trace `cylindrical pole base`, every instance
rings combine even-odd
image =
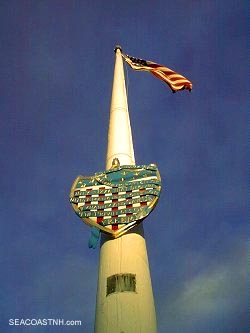
[[[147,252],[145,240],[143,236],[143,226],[139,225],[124,235],[116,239],[110,239],[109,236],[103,235],[100,253],[99,276],[96,306],[95,333],[157,333],[155,309],[149,268]]]

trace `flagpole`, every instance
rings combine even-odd
[[[115,51],[116,55],[116,59],[114,71],[113,87],[112,92],[110,112],[109,128],[108,135],[108,140],[106,160],[106,168],[107,170],[111,168],[113,159],[118,158],[121,165],[135,165],[135,160],[132,136],[130,121],[128,110],[127,96],[125,82],[123,66],[123,62],[121,54],[121,50],[120,46],[116,46]]]
[[[142,223],[115,239],[103,233],[101,239],[99,265],[98,285],[96,301],[95,333],[157,333],[154,301],[148,259],[147,252]],[[135,165],[135,160],[132,136],[128,108],[121,47],[116,45],[115,52],[115,63],[108,135],[108,141],[106,161],[106,170],[110,169],[115,161],[119,160],[120,165]],[[118,292],[113,292],[111,287],[116,288],[116,286],[110,285],[111,281],[123,281],[127,284],[130,277],[133,277],[135,284],[134,288],[123,290],[123,286],[119,286]]]

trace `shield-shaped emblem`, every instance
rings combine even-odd
[[[104,172],[99,172],[90,177],[78,176],[74,182],[70,194],[70,201],[76,214],[87,224],[98,228],[102,231],[115,237],[119,237],[135,225],[141,222],[154,208],[158,200],[161,189],[161,181],[158,169],[155,164],[137,166],[131,165],[126,165],[120,166],[119,164]]]

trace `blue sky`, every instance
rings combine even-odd
[[[106,143],[114,61],[113,48],[118,42],[128,54],[163,64],[188,77],[193,82],[193,93],[185,91],[173,94],[166,85],[148,73],[126,70],[129,105],[137,164],[157,163],[162,176],[163,190],[157,208],[144,222],[158,321],[159,333],[243,333],[247,332],[246,305],[246,81],[246,6],[244,1],[140,1],[23,1],[9,1],[0,2],[1,74],[0,122],[1,148],[1,243],[1,313],[0,332],[14,332],[93,332],[98,262],[98,250],[88,250],[89,228],[75,215],[68,202],[68,194],[74,178],[79,174],[90,175],[105,168]],[[82,320],[82,327],[15,327],[7,325],[10,318],[63,318],[67,320]]]

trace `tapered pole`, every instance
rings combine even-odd
[[[121,165],[134,165],[135,161],[132,137],[129,114],[128,111],[127,95],[126,90],[122,57],[120,48],[116,47],[115,51],[116,53],[116,59],[115,63],[113,85],[111,102],[110,113],[110,118],[108,136],[108,141],[106,161],[106,170],[111,168],[113,159],[117,157],[119,160]]]
[[[102,233],[100,251],[98,285],[96,303],[95,333],[157,333],[155,310],[147,252],[142,223],[130,230],[121,237],[115,239]],[[106,161],[106,169],[110,169],[115,158],[118,158],[121,165],[134,165],[135,161],[131,129],[128,108],[122,56],[121,55],[121,48],[117,46],[115,50],[116,55],[110,113],[110,118],[108,136],[108,143]],[[134,289],[128,290],[123,290],[123,286],[120,285],[117,292],[112,292],[112,286],[109,281],[121,281],[119,277],[128,279],[129,275],[133,277],[135,282]]]

